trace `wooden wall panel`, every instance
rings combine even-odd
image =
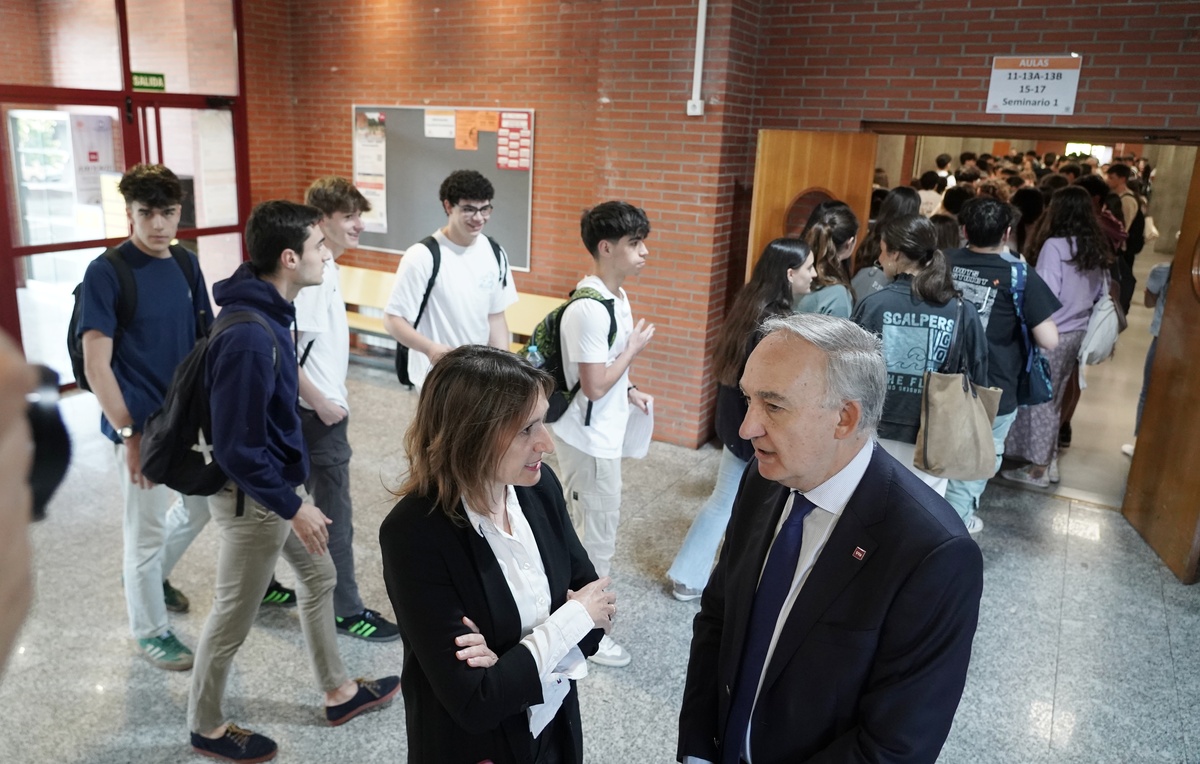
[[[766,243],[787,233],[787,211],[796,197],[809,190],[819,190],[850,205],[860,220],[860,239],[865,236],[875,157],[876,135],[867,133],[815,132],[779,130],[760,130],[758,138],[746,273],[747,279]]]

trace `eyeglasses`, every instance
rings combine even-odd
[[[459,209],[465,217],[472,218],[478,215],[484,219],[488,219],[492,213],[494,209],[493,205],[489,204],[479,208],[466,205],[459,205]]]

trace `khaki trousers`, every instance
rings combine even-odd
[[[196,650],[189,702],[189,727],[194,732],[207,733],[228,721],[220,708],[233,658],[248,634],[281,553],[296,573],[299,616],[309,656],[320,689],[326,693],[345,683],[348,678],[337,648],[332,594],[336,583],[336,571],[329,555],[310,555],[292,531],[290,523],[245,495],[242,515],[237,514],[237,487],[231,482],[209,500],[212,519],[218,531],[218,552],[215,599]],[[291,660],[285,653],[278,660]]]
[[[557,439],[556,452],[568,510],[577,534],[599,576],[610,575],[620,517],[622,484],[620,459],[605,459],[593,457]]]

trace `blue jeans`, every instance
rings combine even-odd
[[[699,511],[688,533],[667,574],[675,582],[691,589],[703,589],[707,583],[723,535],[727,527],[740,481],[747,464],[736,456],[727,448],[723,448],[715,486],[711,495]]]
[[[1145,361],[1143,373],[1143,382],[1140,393],[1137,407],[1134,436],[1137,437],[1140,431],[1140,427],[1145,403],[1150,382],[1152,369],[1156,352],[1157,336],[1154,336],[1149,346]]]
[[[966,523],[978,508],[979,500],[986,487],[988,479],[970,481],[950,480],[944,497],[955,509]],[[1008,414],[997,415],[993,423],[992,431],[996,455],[995,467],[998,472],[1002,462],[1007,435],[1017,415],[1017,408]]]

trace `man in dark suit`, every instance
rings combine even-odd
[[[954,509],[873,442],[886,391],[886,372],[879,338],[844,320],[811,313],[767,321],[764,338],[749,358],[740,383],[750,405],[740,433],[756,447],[736,501],[719,560],[706,589],[697,615],[680,720],[679,761],[725,764],[795,762],[934,762],[945,740],[965,683],[982,589],[982,558]]]

